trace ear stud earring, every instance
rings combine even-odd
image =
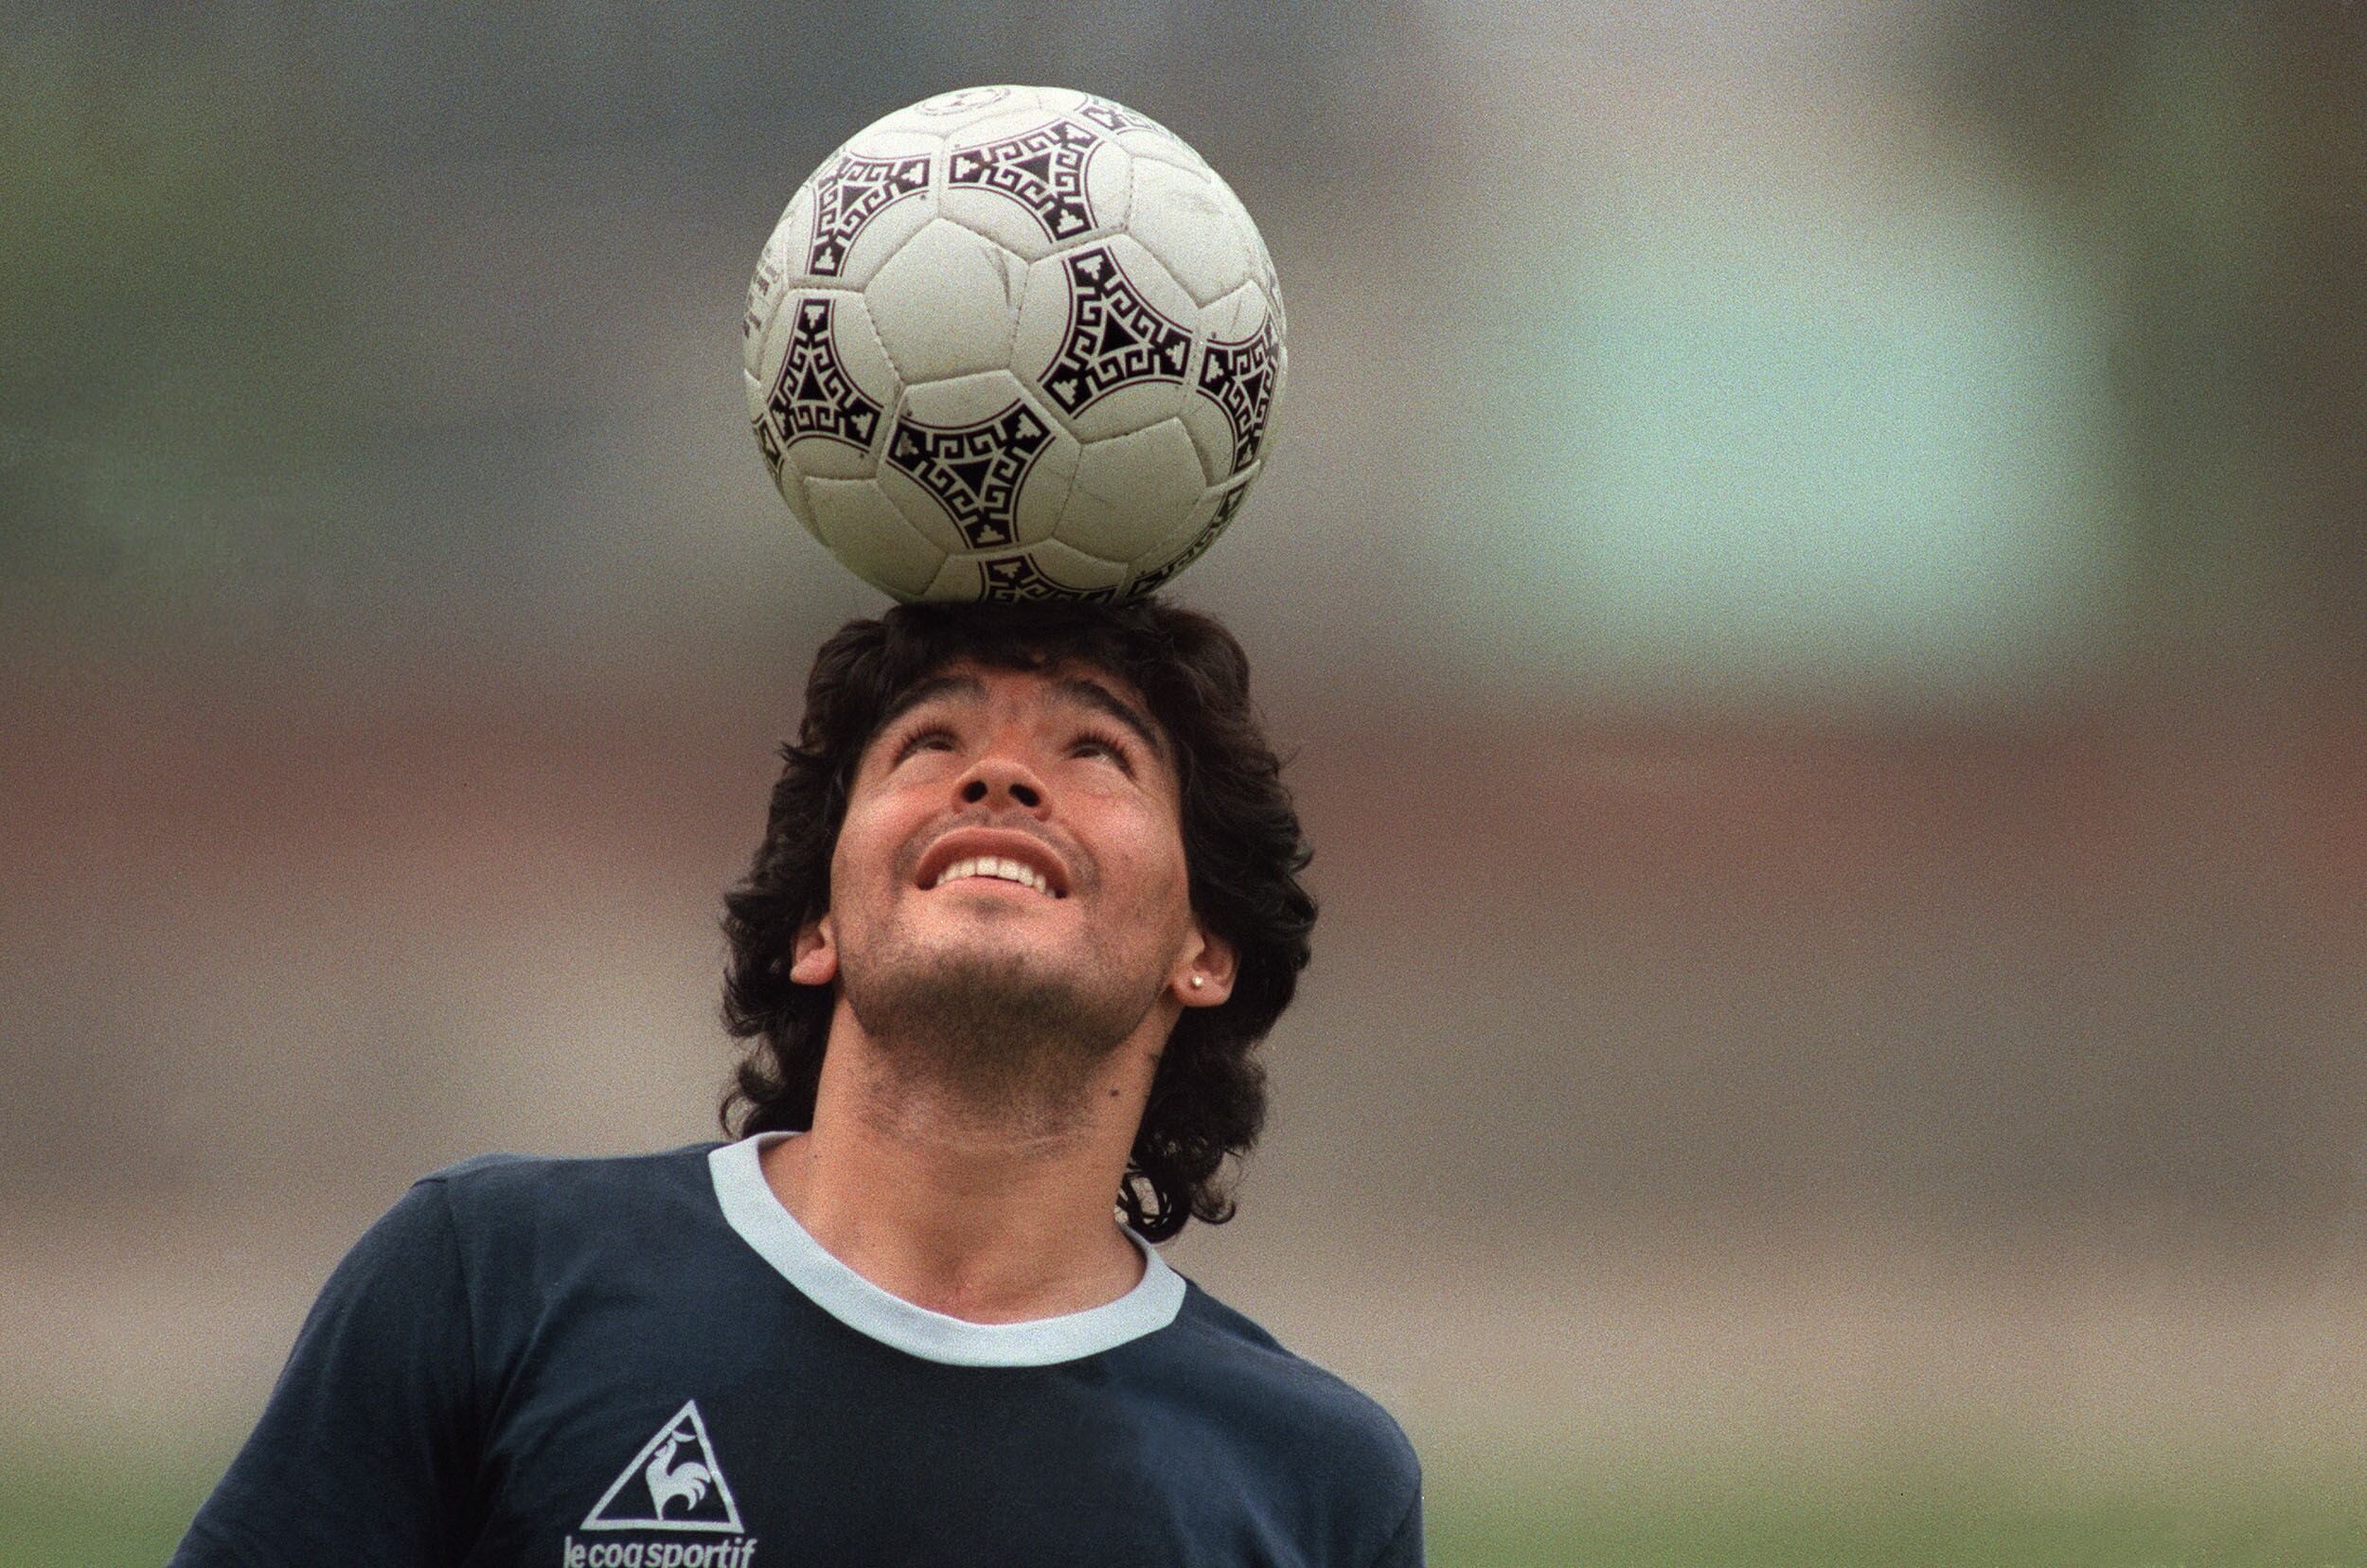
[[[1190,985],[1195,989],[1203,989],[1205,982],[1204,976],[1195,974],[1190,977]]]

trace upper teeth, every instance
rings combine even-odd
[[[1050,893],[1049,883],[1041,874],[1017,861],[994,857],[977,857],[957,862],[945,869],[932,885],[937,887],[958,879],[974,876],[998,878],[1021,883],[1042,893]]]

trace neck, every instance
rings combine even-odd
[[[761,1162],[771,1188],[817,1242],[863,1277],[913,1304],[975,1322],[1013,1322],[1082,1310],[1123,1296],[1141,1279],[1142,1257],[1112,1217],[1113,1205],[1173,1007],[1154,1007],[1144,1025],[1079,1080],[1061,1085],[1059,1105],[1031,1104],[1002,1096],[987,1105],[940,1080],[917,1080],[867,1037],[841,996],[826,1050],[811,1130],[766,1149]]]

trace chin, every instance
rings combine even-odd
[[[1127,984],[1104,964],[1062,965],[1046,953],[985,932],[972,931],[899,946],[842,970],[844,995],[872,1040],[939,1067],[1095,1060],[1131,1035],[1143,1021],[1153,986]]]

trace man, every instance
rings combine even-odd
[[[424,1179],[355,1247],[323,1291],[257,1430],[194,1523],[175,1563],[647,1565],[1307,1563],[1394,1568],[1421,1560],[1418,1470],[1388,1416],[1171,1272],[1149,1243],[1231,1214],[1219,1168],[1256,1137],[1263,1077],[1249,1052],[1292,996],[1313,918],[1298,823],[1248,700],[1246,661],[1233,637],[1206,616],[1144,599],[1117,606],[906,606],[845,628],[821,650],[750,878],[727,898],[727,1024],[753,1043],[724,1114],[735,1142],[618,1160],[477,1159]]]

